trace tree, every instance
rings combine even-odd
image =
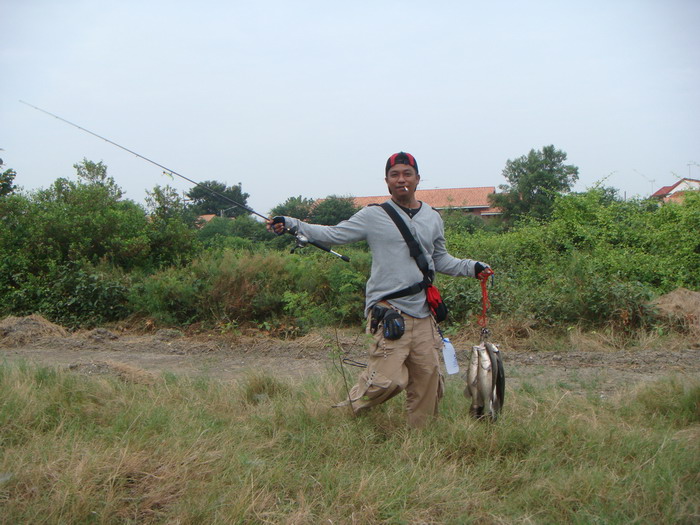
[[[331,195],[314,206],[309,215],[308,221],[312,223],[326,225],[334,225],[349,218],[361,208],[355,206],[353,197],[344,197]]]
[[[8,218],[17,238],[13,243],[28,261],[27,270],[34,273],[43,273],[46,268],[85,261],[94,264],[106,262],[122,268],[131,268],[147,263],[150,250],[147,234],[148,223],[143,208],[132,201],[121,200],[122,191],[106,173],[106,166],[83,160],[83,164],[75,165],[80,179],[75,182],[61,177],[46,189],[37,190],[28,197],[26,214],[20,213]]]
[[[205,181],[191,189],[186,195],[191,201],[190,207],[197,215],[210,214],[215,214],[221,216],[234,217],[249,214],[244,208],[234,205],[232,201],[246,206],[249,194],[242,191],[241,183],[229,187],[224,183],[213,180],[210,181]]]
[[[300,196],[288,198],[285,202],[274,207],[270,212],[270,216],[284,216],[293,217],[302,220],[307,220],[315,203],[314,199],[306,198]]]
[[[564,164],[567,158],[567,154],[551,145],[543,147],[541,151],[531,150],[528,155],[512,160],[508,160],[502,174],[510,184],[498,186],[503,191],[489,196],[490,204],[502,210],[504,220],[510,222],[526,216],[542,219],[548,218],[551,214],[554,201],[558,195],[569,192],[572,186],[578,179],[578,166]]]
[[[147,207],[150,213],[149,234],[153,259],[157,266],[163,266],[183,263],[188,261],[194,254],[196,247],[196,233],[193,227],[194,217],[191,210],[187,208],[175,189],[169,186],[161,187],[156,185],[152,192],[147,192]]]
[[[445,230],[451,230],[459,232],[473,233],[478,230],[496,230],[497,228],[489,224],[480,216],[467,213],[460,209],[449,208],[442,211],[442,216]],[[491,218],[488,222],[495,222],[495,219]]]
[[[152,191],[147,191],[146,204],[151,217],[156,217],[160,219],[178,218],[186,222],[190,222],[194,225],[194,216],[180,197],[176,189],[168,185],[164,186],[156,185]]]
[[[101,161],[96,163],[85,158],[81,163],[73,165],[79,178],[84,180],[86,183],[104,187],[115,200],[119,200],[123,194],[122,190],[116,183],[113,178],[107,175],[107,166]]]
[[[13,169],[8,169],[1,173],[0,174],[0,197],[14,193],[15,188],[13,183],[16,173]]]

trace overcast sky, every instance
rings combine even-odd
[[[385,195],[384,164],[390,154],[403,149],[416,155],[424,189],[501,185],[505,163],[551,143],[568,154],[568,162],[580,167],[579,191],[602,181],[629,196],[643,196],[682,177],[700,178],[700,0],[470,1],[208,1],[3,0],[0,4],[0,148],[5,167],[17,170],[16,185],[28,190],[49,186],[57,177],[74,177],[73,165],[85,158],[103,162],[129,198],[142,203],[148,190],[168,184],[186,192],[192,185],[165,177],[157,167],[18,102],[24,100],[89,129],[197,181],[214,179],[231,185],[241,183],[249,205],[264,214],[291,196],[320,198],[331,195]]]

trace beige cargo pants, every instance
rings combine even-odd
[[[438,332],[436,323],[432,317],[416,318],[403,314],[405,322],[405,333],[399,340],[387,340],[383,337],[381,324],[374,337],[369,352],[369,360],[367,368],[363,370],[356,385],[350,390],[350,401],[346,400],[342,405],[350,404],[356,413],[382,403],[406,389],[406,405],[408,426],[415,427],[423,426],[438,413],[438,404],[444,392],[444,381],[440,370],[439,351],[442,347],[442,340]]]

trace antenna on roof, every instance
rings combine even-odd
[[[650,182],[651,186],[651,194],[655,193],[654,192],[654,185],[656,181],[655,179],[650,179],[645,175],[639,172],[638,170],[634,169],[632,170],[636,172],[636,173],[640,175],[645,179]]]

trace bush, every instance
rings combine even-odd
[[[446,231],[448,247],[454,255],[488,262],[494,269],[496,286],[491,291],[492,314],[535,318],[548,325],[580,323],[592,326],[612,324],[625,329],[647,326],[652,323],[650,300],[655,296],[681,286],[696,288],[700,285],[700,239],[696,234],[700,229],[700,195],[690,194],[683,205],[674,204],[661,206],[644,201],[616,201],[597,189],[582,194],[563,197],[556,202],[552,220],[548,222],[523,222],[509,232],[499,235],[478,231],[471,235],[451,230]],[[479,287],[470,282],[441,276],[438,282],[451,309],[453,322],[469,322],[480,307]]]
[[[259,250],[255,253],[245,249],[208,251],[199,257],[187,268],[170,268],[144,278],[129,295],[132,310],[168,324],[184,324],[199,322],[211,325],[248,322],[262,324],[276,322],[288,316],[301,328],[341,322],[355,322],[361,318],[364,306],[363,288],[369,263],[368,257],[357,257],[357,262],[349,265],[322,254],[309,253],[293,256],[273,251]]]
[[[372,263],[364,243],[342,248],[352,258],[350,265],[310,247],[289,256],[292,237],[270,235],[261,223],[245,215],[233,220],[216,218],[199,231],[189,224],[183,206],[167,188],[153,194],[157,205],[149,217],[141,206],[121,199],[121,192],[100,166],[86,162],[81,182],[58,179],[50,188],[29,195],[13,194],[0,197],[0,314],[25,315],[36,312],[70,327],[93,325],[140,313],[166,324],[183,325],[196,322],[214,325],[247,322],[268,326],[285,323],[304,330],[317,325],[360,322],[364,307],[364,288]],[[650,299],[679,287],[700,289],[700,192],[689,192],[684,203],[659,205],[649,201],[618,201],[608,192],[597,189],[556,199],[550,221],[524,221],[502,234],[479,219],[448,212],[445,233],[449,252],[458,257],[485,261],[494,268],[496,286],[490,289],[491,315],[534,319],[547,326],[581,324],[593,327],[609,324],[628,330],[651,325]],[[439,275],[437,282],[451,311],[450,323],[472,323],[482,307],[478,281]]]
[[[185,268],[172,267],[146,277],[136,283],[130,290],[128,296],[129,307],[132,312],[146,315],[162,323],[170,325],[181,325],[191,323],[199,320],[199,314],[197,306],[202,292],[202,284],[192,272]]]
[[[28,273],[18,276],[11,286],[5,286],[0,305],[0,311],[5,315],[29,315],[37,312],[50,320],[68,328],[91,327],[122,319],[129,314],[127,297],[131,281],[124,273],[103,265],[94,266],[85,261],[77,263],[68,263],[61,265],[51,265],[46,271],[39,275]]]

